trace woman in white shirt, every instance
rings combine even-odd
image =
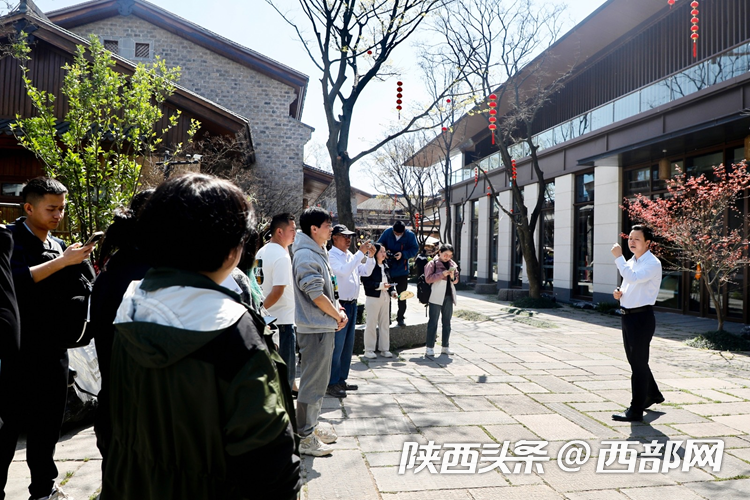
[[[378,340],[382,356],[388,358],[394,357],[389,350],[390,298],[396,296],[395,287],[390,281],[388,267],[385,261],[387,256],[385,247],[381,244],[375,242],[375,258],[376,264],[369,276],[362,276],[362,283],[364,287],[366,298],[365,306],[367,315],[364,337],[365,353],[366,358],[375,359],[377,356],[375,351]],[[376,329],[379,328],[379,340]]]

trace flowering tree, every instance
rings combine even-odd
[[[676,270],[692,272],[697,270],[696,276],[706,288],[717,312],[718,330],[723,330],[724,320],[722,288],[731,281],[744,265],[750,264],[749,243],[744,234],[744,221],[747,217],[738,209],[738,201],[743,200],[750,185],[750,174],[744,161],[732,166],[729,171],[722,165],[713,168],[713,179],[704,174],[690,177],[678,171],[678,175],[667,182],[668,195],[661,199],[652,200],[638,194],[635,200],[627,200],[624,207],[633,222],[643,223],[652,228],[658,244],[655,251],[666,266]]]

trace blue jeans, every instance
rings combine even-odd
[[[288,370],[288,380],[290,389],[294,386],[294,382],[296,373],[296,340],[294,326],[289,324],[285,325],[277,325],[279,329],[279,354],[287,366]]]
[[[335,339],[329,386],[343,383],[347,380],[350,368],[353,351],[355,332],[357,308],[357,303],[355,299],[351,304],[343,304],[348,320],[346,326],[335,333]]]
[[[451,295],[446,295],[441,305],[429,303],[429,317],[427,331],[426,348],[434,348],[437,334],[438,320],[442,315],[442,347],[449,347],[449,340],[451,329],[451,319],[453,311],[453,301]]]

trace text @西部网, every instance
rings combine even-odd
[[[415,474],[425,469],[434,474],[480,474],[496,469],[505,474],[517,474],[544,473],[543,464],[551,460],[546,449],[548,441],[520,440],[511,448],[511,442],[486,444],[468,443],[435,444],[433,440],[424,445],[414,442],[404,442],[398,473],[403,475],[409,469]],[[640,442],[607,440],[602,441],[596,465],[596,473],[622,474],[631,473],[667,473],[671,470],[687,471],[692,467],[709,467],[715,472],[720,471],[724,448],[724,441],[716,439],[689,439],[685,440],[643,443],[643,452],[636,449]],[[591,456],[591,448],[588,442],[580,440],[566,442],[558,451],[556,463],[560,469],[567,472],[578,472]]]

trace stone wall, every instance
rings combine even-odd
[[[86,38],[92,32],[104,40],[115,40],[119,42],[120,52],[123,57],[132,58],[135,43],[150,43],[149,59],[133,59],[139,62],[152,60],[157,55],[164,59],[169,67],[179,66],[182,70],[180,85],[249,119],[257,162],[255,166],[259,181],[258,190],[285,193],[297,200],[301,211],[303,187],[303,147],[310,138],[312,128],[289,116],[289,107],[296,97],[293,88],[217,54],[139,18],[132,16],[117,16],[74,28],[74,32]]]

